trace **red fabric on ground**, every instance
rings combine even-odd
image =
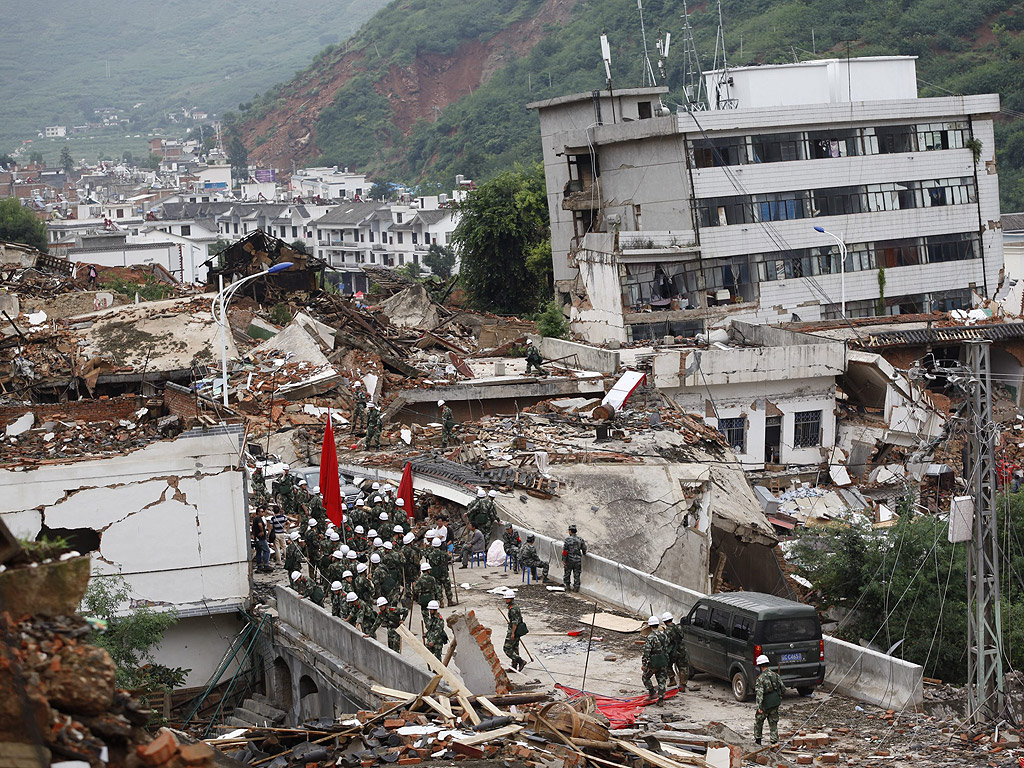
[[[556,684],[556,688],[566,693],[570,701],[584,695],[593,696],[598,710],[610,720],[610,728],[614,729],[630,727],[634,722],[637,716],[644,710],[645,706],[654,702],[654,700],[645,695],[624,699],[616,698],[579,690],[560,684]],[[678,692],[678,687],[667,689],[666,699],[674,697]]]

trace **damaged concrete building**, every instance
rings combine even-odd
[[[871,57],[732,69],[709,74],[709,92],[720,94],[707,111],[681,109],[673,116],[662,105],[663,87],[568,95],[531,104],[540,116],[556,285],[578,334],[595,342],[691,335],[730,316],[761,323],[838,317],[843,303],[848,317],[955,309],[972,305],[972,292],[992,297],[1003,261],[992,117],[1000,108],[997,94],[918,98],[914,57]],[[844,242],[845,260],[830,232]]]

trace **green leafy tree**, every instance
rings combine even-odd
[[[0,155],[0,168],[7,170],[11,168],[15,165],[16,161],[11,155],[5,153]]]
[[[290,245],[291,248],[299,254],[304,255],[308,255],[307,247],[305,241],[301,239],[295,239]]]
[[[152,663],[152,651],[161,641],[166,630],[179,620],[175,611],[157,612],[145,606],[136,606],[127,611],[131,598],[130,588],[121,576],[105,576],[90,580],[83,602],[83,614],[105,622],[105,630],[92,632],[90,642],[107,650],[117,667],[117,686],[129,689],[141,688],[151,691],[171,688],[182,684],[188,671],[178,668],[170,668]]]
[[[42,151],[31,151],[29,154],[29,161],[31,164],[42,165],[44,164],[44,157]]]
[[[526,262],[530,250],[549,238],[548,214],[542,165],[536,164],[527,168],[518,166],[500,174],[470,193],[459,206],[460,221],[454,232],[454,243],[461,257],[460,277],[471,303],[478,308],[504,313],[523,314],[533,310],[545,288]]]
[[[60,154],[59,163],[60,167],[64,170],[65,174],[70,174],[75,167],[73,158],[68,147],[65,145],[62,149]]]
[[[420,265],[414,262],[410,262],[395,268],[395,272],[415,280],[419,279],[422,275],[422,271]]]
[[[569,338],[569,326],[562,309],[556,301],[552,300],[547,302],[543,309],[537,316],[536,320],[538,332],[544,337]]]
[[[32,246],[43,252],[47,251],[47,241],[45,224],[36,217],[31,210],[23,206],[18,198],[7,198],[0,201],[0,241],[15,242]]]
[[[374,182],[369,191],[369,198],[372,200],[390,200],[394,195],[391,182],[385,180]]]
[[[431,271],[435,275],[443,279],[448,279],[452,275],[456,260],[456,255],[453,248],[432,243],[423,258],[423,262]]]
[[[160,156],[155,153],[150,152],[148,156],[145,165],[148,169],[156,171],[158,170],[161,162]]]

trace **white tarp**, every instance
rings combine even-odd
[[[613,406],[616,412],[620,411],[632,394],[645,380],[645,374],[637,371],[626,371],[615,383],[611,390],[606,394],[602,402],[602,406],[609,404]]]

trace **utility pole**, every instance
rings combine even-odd
[[[997,495],[995,449],[997,428],[992,419],[992,400],[990,370],[990,340],[976,339],[966,342],[969,373],[968,391],[972,412],[965,476],[969,481],[974,501],[973,538],[968,544],[967,560],[968,618],[968,715],[974,723],[996,720],[1004,706],[1003,653],[999,575],[998,524],[996,506]]]

